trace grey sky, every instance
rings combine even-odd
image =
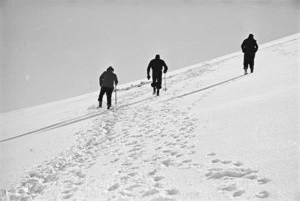
[[[229,1],[208,3],[200,0],[152,1],[117,0],[113,1],[71,0],[67,1],[49,0],[0,0],[1,4],[0,36],[1,54],[0,62],[1,68],[1,95],[1,112],[58,100],[98,90],[98,77],[110,64],[114,67],[121,84],[146,77],[146,68],[150,60],[158,53],[164,59],[171,70],[175,70],[190,65],[240,50],[240,45],[242,41],[249,33],[253,33],[259,44],[299,32],[299,4],[294,1],[263,1],[264,3],[240,1]]]

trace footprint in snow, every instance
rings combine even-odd
[[[174,189],[166,190],[166,191],[168,195],[174,195],[179,194],[179,190],[172,188]]]
[[[133,177],[134,177],[139,174],[136,172],[131,172],[133,173],[129,173],[128,176]]]
[[[269,192],[265,191],[262,191],[255,195],[257,198],[266,198],[270,196]]]
[[[108,191],[113,191],[119,188],[121,186],[117,183],[108,188]]]
[[[174,165],[173,160],[169,159],[166,160],[161,162],[164,166],[169,167],[170,165]]]
[[[257,180],[259,184],[265,184],[271,181],[270,179],[266,178],[261,178],[263,179],[259,179]]]
[[[233,192],[231,191],[236,191],[237,189],[237,188],[236,184],[234,184],[224,187],[220,188],[220,190],[224,191]]]
[[[145,197],[153,195],[159,193],[159,190],[155,189],[151,189],[147,191],[141,196],[144,197]]]
[[[163,188],[163,184],[159,183],[156,183],[154,186],[154,187],[159,188]]]
[[[241,168],[245,164],[239,161],[234,163],[228,159],[223,161],[219,159],[215,159],[211,161],[214,165],[215,168],[208,169],[208,171],[205,175],[206,179],[212,180],[221,181],[221,183],[218,182],[219,185],[221,185],[218,189],[224,192],[234,192],[231,196],[235,198],[244,196],[244,193],[246,196],[246,189],[239,189],[238,185],[242,179],[244,181],[241,183],[247,183],[249,188],[256,186],[265,184],[271,181],[271,179],[258,177],[258,170],[250,168]],[[263,191],[255,195],[255,197],[260,198],[264,198],[269,197],[269,193],[267,191]],[[210,154],[207,154],[207,156],[216,156],[215,152]],[[222,186],[222,182],[223,184],[225,186]],[[230,181],[230,183],[227,182]]]
[[[63,199],[70,199],[73,195],[74,194],[70,194],[63,196]]]
[[[153,178],[155,182],[160,181],[165,178],[162,176],[157,176]]]
[[[213,162],[211,163],[218,163],[222,161],[219,159],[215,159],[211,161]]]
[[[192,155],[196,153],[196,151],[191,151],[187,153],[190,155]]]
[[[178,158],[184,156],[184,154],[179,154],[175,156]]]
[[[133,184],[135,185],[132,185],[126,188],[125,190],[128,191],[133,191],[138,188],[142,187],[142,186],[138,184]]]
[[[148,175],[152,176],[156,174],[157,173],[157,169],[154,169],[154,170],[148,173]]]
[[[210,169],[208,173],[207,172],[205,176],[209,179],[215,179],[232,178],[242,178],[248,175],[255,173],[259,172],[258,171],[250,168],[247,169],[243,168],[229,168],[227,169]]]
[[[231,161],[221,161],[221,163],[225,164],[229,164],[233,162]]]
[[[176,200],[171,198],[157,197],[158,198],[154,198],[149,201],[176,201]]]
[[[244,190],[239,190],[233,193],[233,197],[239,197],[245,193],[247,192]]]
[[[236,163],[232,164],[238,167],[244,165],[243,163],[238,161],[239,162],[234,162]]]
[[[77,186],[76,188],[71,188],[73,189],[66,190],[61,193],[65,194],[69,194],[74,192],[78,190]]]

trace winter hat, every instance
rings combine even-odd
[[[155,58],[158,59],[160,59],[160,55],[158,53]]]
[[[111,66],[107,68],[107,71],[114,71],[114,70]]]
[[[249,38],[253,38],[252,39],[254,38],[253,34],[249,34]]]

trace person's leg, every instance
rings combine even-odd
[[[157,73],[153,75],[154,79],[154,84],[153,84],[155,88],[154,92],[152,93],[155,94],[155,89],[158,95],[159,94],[159,90],[161,87],[161,74]]]
[[[153,73],[152,77],[152,81],[151,85],[153,88],[153,94],[155,94],[156,90],[156,77]]]
[[[113,91],[113,89],[109,88],[108,87],[106,91],[107,99],[107,104],[108,110],[111,106],[111,99]]]
[[[250,70],[252,74],[254,70],[254,62],[250,62],[249,66],[250,64]]]
[[[246,76],[247,72],[247,71],[249,63],[249,56],[245,54],[244,55],[244,64],[243,62],[245,74]]]
[[[249,62],[251,73],[253,73],[254,69],[254,61],[255,55],[253,55],[250,60]]]
[[[157,88],[160,89],[162,88],[161,84],[162,86],[162,74],[160,74],[157,79]]]
[[[99,103],[99,107],[102,107],[102,103],[103,97],[105,93],[105,90],[102,86],[100,92],[98,99]]]
[[[159,90],[161,89],[162,79],[162,75],[160,75],[162,74],[158,75],[157,80],[157,96],[159,96]]]

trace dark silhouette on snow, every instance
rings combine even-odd
[[[257,52],[258,48],[258,46],[256,40],[254,38],[253,34],[249,34],[249,37],[243,41],[242,45],[241,46],[242,50],[244,54],[244,69],[246,75],[247,73],[248,65],[250,66],[250,70],[252,74],[254,70],[254,63],[255,53]]]
[[[110,66],[105,72],[103,72],[99,79],[99,83],[101,88],[98,100],[99,102],[99,107],[102,107],[102,102],[104,94],[106,94],[107,98],[107,109],[110,109],[111,105],[111,99],[112,93],[114,89],[114,83],[116,87],[117,83],[118,85],[118,80],[116,74],[113,73],[114,69]]]
[[[164,60],[160,59],[160,55],[156,55],[155,59],[151,60],[148,66],[147,71],[147,75],[148,81],[150,78],[150,69],[152,69],[152,81],[153,81],[151,85],[153,88],[153,94],[157,93],[157,97],[159,95],[159,91],[162,87],[162,69],[164,74],[165,73],[166,73],[168,69],[168,68]],[[163,69],[164,67],[164,71]]]

